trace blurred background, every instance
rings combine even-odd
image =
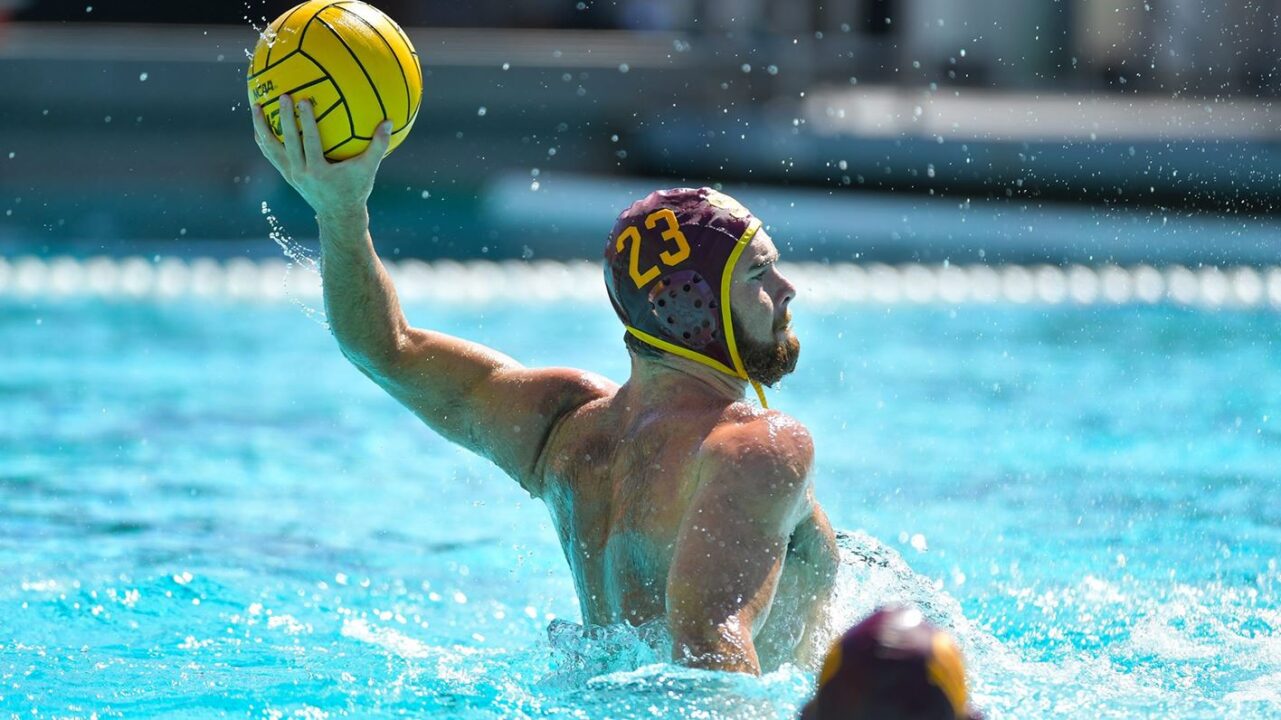
[[[378,4],[405,27],[423,59],[424,107],[410,138],[385,162],[372,204],[375,236],[383,253],[426,258],[594,258],[616,212],[656,186],[720,183],[765,219],[799,259],[903,262],[1196,263],[1263,265],[1273,261],[1280,226],[1273,215],[1281,191],[1276,108],[1279,0],[967,0],[616,0],[539,0],[436,3],[384,0]],[[256,32],[292,2],[161,4],[119,0],[0,0],[0,247],[5,253],[274,255],[262,209],[264,200],[299,240],[315,233],[309,212],[261,158],[252,141],[243,78]]]

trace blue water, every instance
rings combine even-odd
[[[124,302],[7,298],[0,308],[0,711],[22,717],[357,717],[788,718],[811,690],[813,673],[792,667],[758,678],[674,669],[641,633],[619,628],[581,632],[572,585],[545,511],[493,467],[441,441],[344,362],[326,331],[290,304],[214,301]],[[849,624],[883,601],[908,598],[956,632],[967,654],[976,702],[991,718],[1274,717],[1281,715],[1281,506],[1276,501],[1281,442],[1281,317],[1265,312],[1209,313],[1165,307],[1057,308],[860,306],[808,307],[794,306],[803,352],[799,372],[770,394],[772,404],[809,424],[817,443],[817,496],[846,536],[837,623]],[[536,305],[525,307],[409,306],[410,321],[493,344],[529,364],[574,364],[623,380],[627,368],[619,327],[606,306]]]

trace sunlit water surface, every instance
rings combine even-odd
[[[582,633],[572,584],[544,509],[492,467],[435,437],[345,362],[325,330],[288,303],[9,300],[0,303],[0,709],[17,717],[412,716],[439,718],[791,718],[813,686],[813,673],[790,667],[758,678],[676,669],[637,632],[618,628]],[[1281,504],[1276,501],[1281,452],[1281,323],[1275,315],[1152,308],[803,306],[794,313],[804,347],[800,371],[770,394],[772,404],[806,422],[816,438],[818,496],[844,537],[838,622],[846,626],[886,600],[910,600],[957,633],[967,653],[976,702],[991,718],[1274,717],[1281,715]],[[409,307],[411,321],[497,345],[525,363],[582,366],[622,380],[627,368],[619,327],[603,302],[599,306]]]

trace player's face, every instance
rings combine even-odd
[[[796,292],[795,286],[777,269],[779,254],[767,232],[762,229],[757,232],[734,268],[731,291],[732,318],[737,346],[749,377],[769,387],[794,369],[799,355],[799,341],[790,327],[791,316],[789,306]]]

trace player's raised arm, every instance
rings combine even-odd
[[[325,160],[311,105],[303,102],[297,106],[301,135],[285,131],[283,144],[274,138],[259,108],[253,110],[257,141],[265,156],[316,211],[320,232],[325,308],[331,328],[346,358],[443,436],[494,461],[533,495],[541,492],[537,463],[556,420],[566,411],[599,396],[603,381],[583,372],[562,369],[528,370],[508,357],[485,346],[435,332],[410,327],[403,314],[393,284],[376,253],[369,233],[367,203],[380,162],[389,146],[389,127],[382,124],[364,154],[338,163]],[[287,95],[280,102],[282,127],[293,127],[295,106]]]
[[[283,94],[279,101],[283,143],[275,139],[259,106],[252,109],[257,143],[265,156],[317,214],[322,252],[322,273],[326,310],[331,327],[345,354],[362,367],[395,353],[404,331],[404,320],[392,285],[375,252],[369,235],[367,204],[381,160],[389,144],[388,121],[379,125],[368,148],[359,156],[340,162],[330,162],[324,157],[311,103],[305,101],[295,105],[291,97]],[[289,132],[298,124],[303,132]]]
[[[807,515],[807,477],[812,461],[812,442],[802,426],[773,413],[764,418],[713,433],[703,447],[698,488],[679,534],[667,585],[667,615],[673,639],[673,660],[700,668],[753,673],[761,672],[753,636],[767,619],[792,532]]]

